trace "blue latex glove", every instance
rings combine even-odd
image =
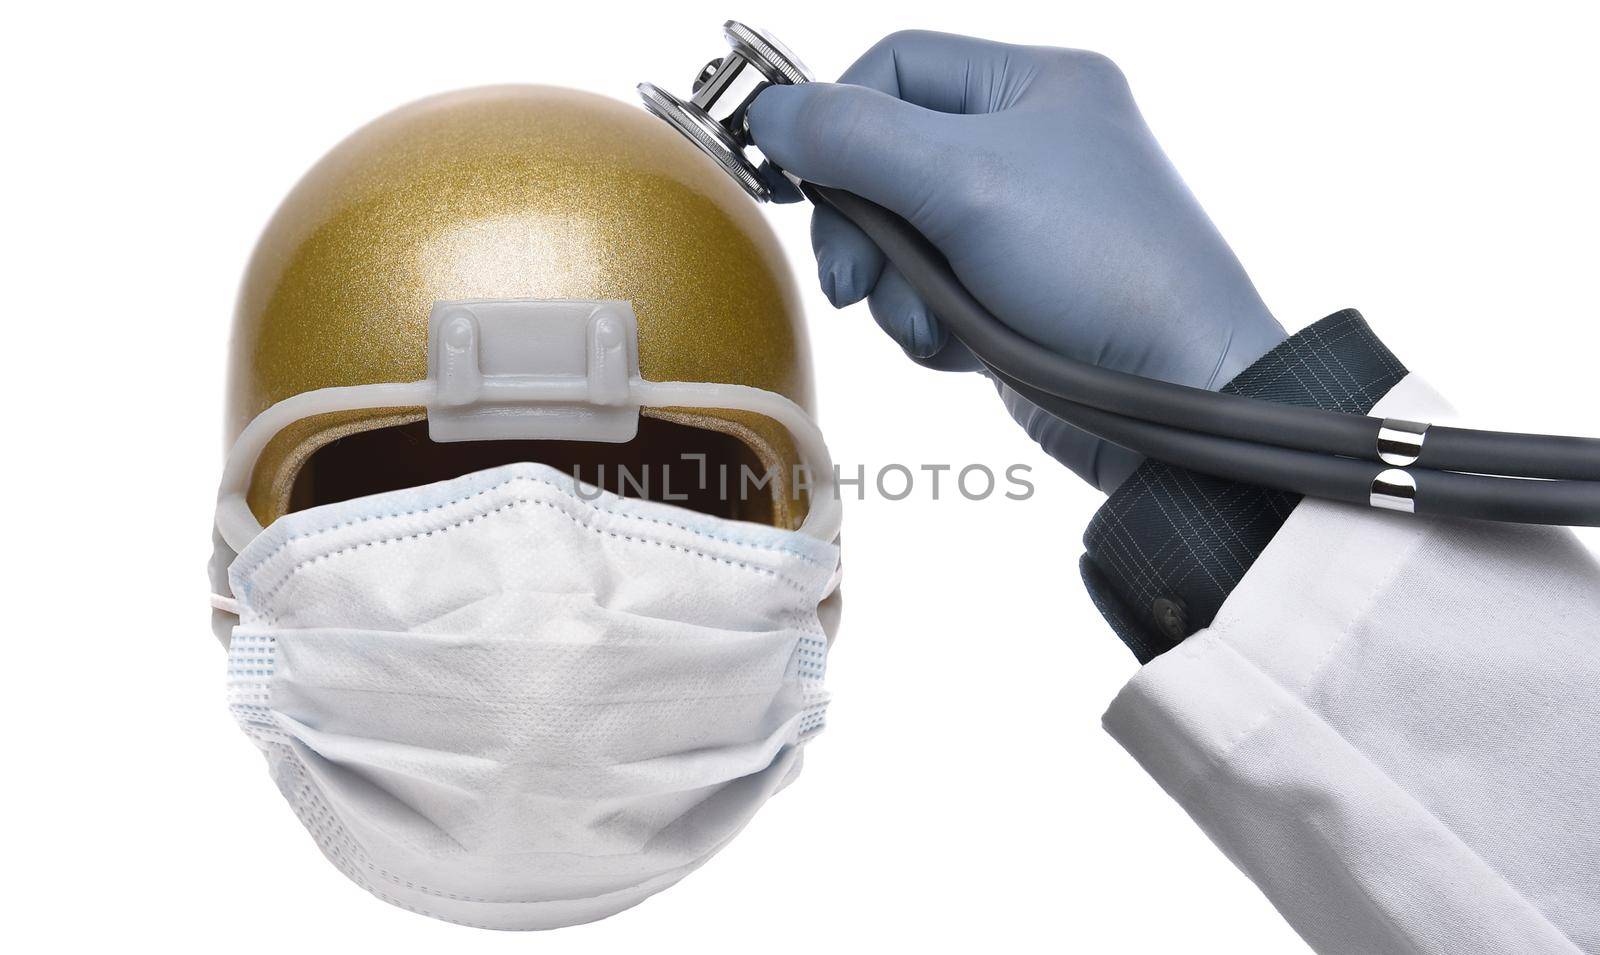
[[[1236,259],[1144,124],[1119,68],[1099,54],[1064,49],[1017,46],[930,32],[904,32],[878,42],[835,83],[770,87],[748,112],[752,138],[770,160],[805,180],[854,192],[905,217],[944,254],[967,289],[994,314],[1020,333],[1064,355],[1142,375],[1205,388],[1218,388],[1286,337]],[[817,208],[811,231],[823,291],[837,308],[867,298],[874,318],[914,361],[945,370],[976,370],[979,364],[942,326],[866,236],[830,208]],[[1138,456],[1071,427],[1002,387],[1007,410],[1048,453],[1109,494],[1139,464]]]

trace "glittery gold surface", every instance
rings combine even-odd
[[[630,300],[639,319],[641,373],[648,379],[733,382],[773,390],[811,407],[810,372],[798,297],[777,242],[755,206],[722,172],[672,130],[637,107],[594,95],[548,87],[514,86],[449,93],[404,107],[355,133],[315,166],[286,199],[265,231],[248,268],[235,315],[228,413],[230,439],[264,408],[289,396],[322,387],[425,378],[427,321],[434,300],[526,297]],[[283,513],[293,473],[311,450],[335,436],[318,423],[290,429],[267,449],[253,479],[250,504],[264,524]],[[759,453],[793,459],[792,443],[775,424],[728,415]],[[325,424],[338,433],[396,421],[394,409],[337,416]]]

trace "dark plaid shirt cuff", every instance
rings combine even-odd
[[[1142,664],[1171,648],[1193,633],[1207,626],[1299,502],[1300,495],[1220,480],[1154,461],[1144,463],[1108,499],[1085,530],[1081,574],[1097,608]],[[1380,341],[1357,311],[1345,309],[1287,339],[1220,390],[1280,403],[1365,415],[1408,371]]]

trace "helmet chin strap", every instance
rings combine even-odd
[[[476,300],[436,303],[429,324],[429,378],[419,381],[323,388],[295,395],[267,408],[247,425],[229,452],[219,489],[215,526],[228,546],[237,554],[263,530],[246,500],[256,461],[276,435],[300,419],[334,412],[413,407],[427,408],[431,439],[442,442],[507,439],[547,439],[625,442],[636,436],[641,406],[736,410],[758,414],[778,422],[794,437],[811,502],[800,532],[830,542],[838,535],[842,508],[835,489],[832,460],[818,427],[801,407],[782,395],[749,386],[709,382],[656,382],[644,380],[638,373],[636,321],[629,303],[612,301]]]

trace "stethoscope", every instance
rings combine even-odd
[[[954,336],[976,356],[994,378],[1068,423],[1152,459],[1229,480],[1403,512],[1520,523],[1600,526],[1600,439],[1476,430],[1302,408],[1164,382],[1107,369],[1059,355],[1015,332],[987,311],[960,283],[940,253],[904,219],[852,193],[794,180],[810,201],[831,206],[870,236]],[[688,102],[645,82],[637,87],[647,108],[688,138],[759,202],[771,199],[771,190],[746,152],[752,146],[746,122],[746,108],[767,85],[807,83],[813,77],[791,51],[764,32],[730,20],[723,27],[731,52],[701,69]]]

